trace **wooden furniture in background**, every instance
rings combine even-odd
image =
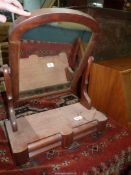
[[[98,61],[100,62],[93,63],[90,74],[89,86],[88,93],[91,99],[92,99],[92,103],[97,109],[102,111],[122,125],[127,127],[127,126],[131,128],[131,58],[122,58],[120,59],[115,59],[103,61]]]
[[[61,0],[45,0],[42,5],[41,8],[50,8],[56,4],[57,4],[57,8],[58,7],[60,6],[60,2],[59,1]]]
[[[107,0],[104,0],[104,8],[109,8],[114,9],[123,10],[124,4],[124,0],[109,0],[111,1]]]
[[[7,22],[3,24],[0,24],[0,65],[4,64],[2,63],[6,64],[8,61],[8,35],[9,29],[12,23],[11,22]]]
[[[77,7],[82,6],[87,6],[87,2],[88,4],[87,0],[80,0],[82,1],[78,0],[71,0],[69,1],[67,0],[67,4],[68,8],[70,6],[79,6]]]
[[[4,42],[0,43],[0,65],[7,64],[8,64],[9,60],[8,59],[9,55],[8,48],[9,50],[9,46],[8,42]]]
[[[9,27],[10,27],[12,23],[11,22],[7,22],[4,24],[0,24],[0,42],[7,42],[8,40],[8,35]]]

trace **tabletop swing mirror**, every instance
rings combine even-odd
[[[86,79],[89,73],[89,69],[92,61],[91,53],[95,43],[96,37],[99,31],[98,25],[94,19],[88,15],[78,11],[67,9],[51,8],[53,9],[43,9],[32,12],[32,16],[27,18],[23,17],[19,18],[12,27],[9,34],[9,66],[4,65],[2,69],[4,75],[7,99],[8,107],[8,118],[5,122],[6,129],[14,159],[17,164],[21,164],[27,161],[31,157],[58,146],[61,146],[68,149],[75,140],[86,136],[90,133],[98,131],[100,129],[104,129],[107,119],[105,115],[91,106],[91,101],[86,91]],[[38,98],[42,100],[43,104],[47,108],[52,105],[53,107],[49,110],[45,110],[30,114],[18,117],[16,107],[23,103]]]

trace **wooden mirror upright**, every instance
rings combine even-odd
[[[2,69],[4,74],[8,106],[7,105],[9,117],[5,122],[6,129],[14,158],[17,164],[21,164],[27,161],[31,157],[58,146],[62,146],[64,148],[70,147],[74,140],[86,137],[89,133],[96,132],[100,129],[104,129],[107,118],[106,116],[91,106],[91,101],[86,91],[87,87],[86,79],[89,73],[89,69],[92,59],[90,56],[94,46],[99,29],[98,25],[94,19],[90,16],[81,12],[69,9],[62,9],[54,8],[52,9],[43,9],[32,12],[32,16],[27,18],[23,17],[20,17],[13,26],[10,31],[9,38],[9,58],[10,66],[4,65]],[[20,50],[23,43],[22,38],[24,33],[41,25],[51,24],[56,25],[60,24],[61,22],[70,23],[77,23],[88,28],[92,33],[89,41],[87,47],[82,46],[81,39],[78,37],[72,44],[68,54],[66,54],[66,64],[62,73],[64,72],[70,85],[65,88],[60,89],[61,85],[57,90],[56,85],[50,85],[48,89],[46,84],[41,95],[21,96],[20,90],[21,76],[22,72],[26,71],[26,64],[29,70],[33,69],[28,64],[24,63],[24,60],[20,60]],[[17,118],[15,107],[24,101],[39,98],[43,98],[46,106],[50,105],[52,99],[60,98],[61,100],[69,99],[68,103],[61,105],[56,102],[54,109],[20,117]],[[42,77],[47,77],[49,73],[44,70]],[[64,49],[65,44],[59,43],[59,48]],[[72,101],[72,96],[77,98],[77,100]],[[76,68],[75,66],[77,61],[79,56],[79,61]],[[31,46],[31,42],[27,41],[27,44]],[[32,66],[34,67],[36,62],[33,62]],[[60,72],[54,72],[59,76]],[[46,61],[45,56],[42,61]],[[47,47],[51,44],[47,43]],[[57,56],[53,59],[58,58],[58,54]],[[61,69],[57,70],[61,72]],[[53,87],[53,91],[50,89]],[[24,68],[21,69],[22,65]],[[30,83],[31,79],[28,80]],[[59,62],[60,68],[61,66]],[[37,78],[38,81],[39,76]]]

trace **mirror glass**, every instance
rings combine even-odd
[[[91,38],[92,33],[88,28],[80,24],[69,22],[54,22],[31,29],[26,32],[22,37],[19,65],[20,72],[19,73],[19,89],[21,97],[39,95],[45,93],[49,93],[54,91],[65,90],[70,87],[71,79],[68,75],[68,68],[75,72],[77,70],[84,54],[85,48]]]

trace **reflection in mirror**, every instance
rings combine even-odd
[[[22,39],[20,58],[19,65],[20,69],[19,78],[19,88],[21,97],[29,96],[33,96],[35,94],[39,95],[45,93],[49,93],[55,91],[68,89],[70,87],[71,79],[68,72],[69,68],[73,73],[79,69],[79,65],[84,55],[85,48],[87,45],[92,33],[91,33],[89,29],[83,25],[75,23],[69,22],[54,22],[56,23],[51,23],[37,27],[27,31],[23,36]]]

